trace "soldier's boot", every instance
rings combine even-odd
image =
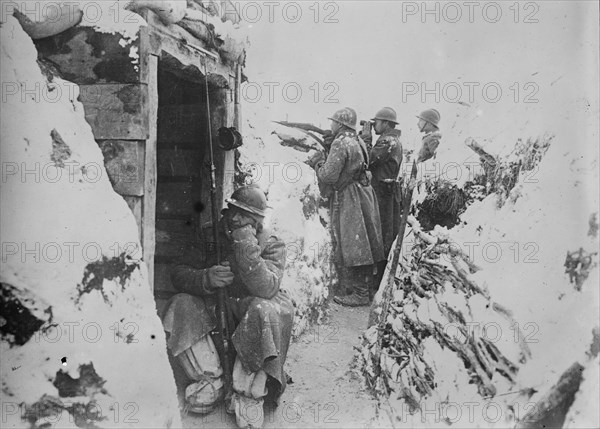
[[[366,306],[370,305],[368,291],[366,296],[361,296],[356,291],[350,295],[339,297],[334,297],[334,301],[339,304],[344,306],[353,307]]]
[[[267,375],[262,369],[256,372],[249,372],[242,364],[238,357],[235,362],[232,378],[234,392],[231,403],[231,407],[234,411],[236,416],[236,422],[239,428],[257,429],[262,427],[264,423],[264,398],[267,393],[266,387]]]
[[[366,267],[352,267],[350,278],[353,286],[353,291],[350,295],[338,297],[334,297],[334,302],[335,302],[344,306],[356,307],[361,306],[366,306],[370,304],[370,296],[369,291],[371,282],[370,278],[372,277],[371,266]]]

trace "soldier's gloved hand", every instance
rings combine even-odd
[[[325,161],[325,154],[321,151],[316,151],[309,159],[305,161],[305,163],[314,169],[317,164]]]
[[[256,237],[257,232],[254,226],[250,224],[244,226],[236,229],[231,232],[231,238],[235,241],[243,241],[247,239]]]
[[[227,262],[223,265],[215,265],[207,269],[207,276],[210,288],[217,289],[225,287],[233,282],[234,276]]]

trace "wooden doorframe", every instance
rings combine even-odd
[[[151,290],[154,291],[154,261],[156,241],[155,236],[156,203],[157,183],[157,131],[158,109],[158,63],[159,59],[157,55],[149,53],[148,58],[148,121],[149,129],[148,136],[145,147],[145,159],[144,192],[142,212],[142,235],[141,239],[144,252],[144,259],[147,265],[148,273],[148,279]]]

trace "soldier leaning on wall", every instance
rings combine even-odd
[[[380,282],[384,272],[388,255],[398,232],[401,215],[401,188],[398,180],[403,154],[400,137],[402,132],[395,127],[398,125],[396,112],[391,107],[384,107],[378,111],[371,120],[375,134],[379,136],[375,144],[370,151],[369,169],[373,175],[373,181],[372,185],[377,198],[381,221],[385,260],[377,266],[376,286]],[[360,135],[367,145],[371,146],[372,138],[371,133],[364,128]]]
[[[200,266],[198,259],[189,254],[173,266],[171,278],[174,287],[182,292],[171,299],[167,305],[164,320],[170,320],[168,328],[169,335],[168,346],[173,355],[182,354],[208,335],[217,325],[215,316],[216,290],[226,288],[229,296],[228,305],[235,319],[236,327],[231,339],[236,353],[236,357],[232,375],[234,394],[227,406],[229,412],[234,413],[239,427],[261,427],[264,420],[263,402],[267,396],[277,403],[286,386],[287,378],[283,368],[291,338],[294,310],[293,303],[287,292],[280,288],[285,266],[285,244],[262,226],[268,203],[264,194],[257,186],[245,186],[235,191],[228,201],[228,208],[223,210],[220,225],[224,238],[223,252],[227,260],[210,266]],[[190,356],[188,360],[200,359],[204,356]]]
[[[334,138],[328,154],[316,152],[306,163],[315,169],[319,184],[328,187],[332,193],[330,198],[332,235],[335,247],[335,261],[341,285],[352,291],[351,295],[334,297],[334,301],[345,306],[361,306],[368,305],[370,301],[369,293],[374,284],[373,272],[374,266],[384,259],[379,211],[371,182],[371,173],[367,170],[369,159],[367,148],[356,132],[356,112],[349,107],[336,111],[331,118],[331,128]]]

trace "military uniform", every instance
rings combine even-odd
[[[398,232],[401,215],[401,196],[400,187],[397,180],[401,165],[403,156],[402,146],[400,138],[401,131],[396,129],[390,129],[380,136],[370,152],[370,158],[369,169],[372,173],[373,177],[373,188],[377,198],[380,215],[385,257],[387,257]]]
[[[275,390],[274,394],[277,398],[286,387],[286,377],[283,368],[291,338],[294,310],[293,303],[287,292],[280,289],[285,263],[285,244],[268,231],[264,230],[255,235],[250,228],[244,227],[233,232],[230,240],[224,240],[224,253],[234,275],[233,283],[227,287],[230,308],[237,323],[231,339],[238,359],[247,371],[253,373],[263,370],[275,382],[270,384]],[[174,322],[168,345],[173,354],[189,347],[218,326],[215,314],[216,291],[211,288],[207,279],[207,267],[212,265],[199,263],[202,259],[187,251],[186,256],[173,266],[171,276],[174,287],[183,293],[174,296],[167,306],[167,311],[173,312]],[[236,383],[234,370],[234,388]]]
[[[333,194],[330,199],[331,203],[331,224],[335,246],[335,255],[342,283],[349,284],[354,291],[360,294],[366,294],[368,301],[368,289],[373,280],[372,275],[373,265],[385,259],[380,224],[379,211],[366,167],[368,156],[366,147],[353,130],[347,128],[342,130],[336,135],[326,160],[319,162],[314,166],[319,183],[333,188]]]

